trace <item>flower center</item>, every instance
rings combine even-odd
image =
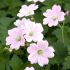
[[[30,11],[28,13],[30,16],[32,12]]]
[[[52,18],[54,21],[59,18],[56,16],[52,16]]]
[[[42,55],[43,54],[43,50],[39,50],[37,51],[38,55]]]
[[[33,32],[31,32],[30,31],[29,36],[33,36]]]
[[[18,35],[16,38],[16,41],[20,41],[21,39],[20,35],[19,37]]]

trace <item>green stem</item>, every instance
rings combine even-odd
[[[64,42],[64,26],[62,26],[62,34],[63,44]]]
[[[58,63],[58,70],[60,70],[59,65]]]
[[[59,23],[60,29],[61,27],[62,38],[63,44],[64,42],[64,21],[62,27]]]

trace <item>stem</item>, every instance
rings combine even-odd
[[[58,70],[60,70],[59,65],[58,63]]]
[[[59,23],[59,27],[61,28],[62,38],[63,44],[64,42],[64,21],[62,27]]]
[[[63,44],[64,42],[64,26],[62,26],[62,34]]]

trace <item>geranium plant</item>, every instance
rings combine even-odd
[[[4,37],[0,37],[0,42],[2,47],[1,48],[1,55],[0,57],[1,61],[0,65],[0,70],[69,70],[70,68],[70,62],[69,64],[70,58],[70,40],[69,35],[70,37],[70,31],[69,17],[69,9],[66,8],[66,7],[68,4],[69,6],[68,1],[54,0],[25,0],[27,1],[19,0],[10,0],[12,1],[7,0],[3,2],[6,2],[7,6],[5,9],[9,10],[4,18],[0,18],[1,27],[0,27],[2,31],[0,34]],[[4,36],[2,35],[7,34]],[[15,10],[15,8],[16,9],[16,13]],[[13,9],[13,14],[12,12]],[[1,66],[2,65],[3,63],[3,66]],[[11,6],[10,4],[11,2]],[[4,9],[3,7],[2,9]],[[6,23],[6,25],[4,24]],[[4,57],[3,55],[4,53]],[[15,15],[14,13],[15,12]],[[4,22],[5,20],[5,23]]]

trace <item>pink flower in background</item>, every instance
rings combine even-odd
[[[64,21],[65,17],[64,19],[65,14],[62,10],[61,12],[61,6],[59,5],[54,5],[52,8],[52,9],[45,10],[47,11],[42,14],[45,16],[45,17],[43,21],[44,26],[45,25],[48,24],[49,27],[56,26],[58,25],[58,21]]]
[[[16,49],[17,50],[21,47],[19,46],[24,46],[25,44],[25,40],[23,34],[24,36],[24,31],[19,28],[14,28],[10,30],[8,30],[8,33],[9,35],[6,39],[6,45],[10,45],[11,50],[12,49]]]
[[[25,24],[31,22],[30,19],[22,18],[24,19],[19,19],[15,21],[17,22],[14,22],[14,26],[15,25],[21,29],[24,29],[25,28]]]
[[[39,2],[37,1],[43,2],[46,0],[26,0],[30,2],[30,1]]]
[[[34,67],[26,67],[25,70],[35,70]]]
[[[41,41],[37,43],[38,44],[32,43],[27,49],[28,54],[29,53],[28,59],[31,63],[32,64],[38,63],[40,66],[44,66],[44,65],[48,64],[49,60],[48,58],[53,58],[54,56],[54,51],[53,47],[48,47],[48,42],[46,41]]]
[[[18,14],[16,15],[19,17],[29,16],[34,14],[34,12],[38,7],[38,5],[32,4],[28,6],[26,5],[22,5],[22,6]]]
[[[18,27],[22,28],[22,25],[24,28],[24,24],[26,20],[26,18],[22,18],[24,19],[17,19],[15,23],[14,21],[14,25]]]
[[[26,23],[25,22],[25,27],[24,32],[25,30],[25,35],[24,36],[27,42],[31,42],[32,41],[36,42],[42,40],[43,38],[43,33],[42,35],[43,29],[43,28],[41,24],[39,23],[34,24],[36,23],[31,21]]]

